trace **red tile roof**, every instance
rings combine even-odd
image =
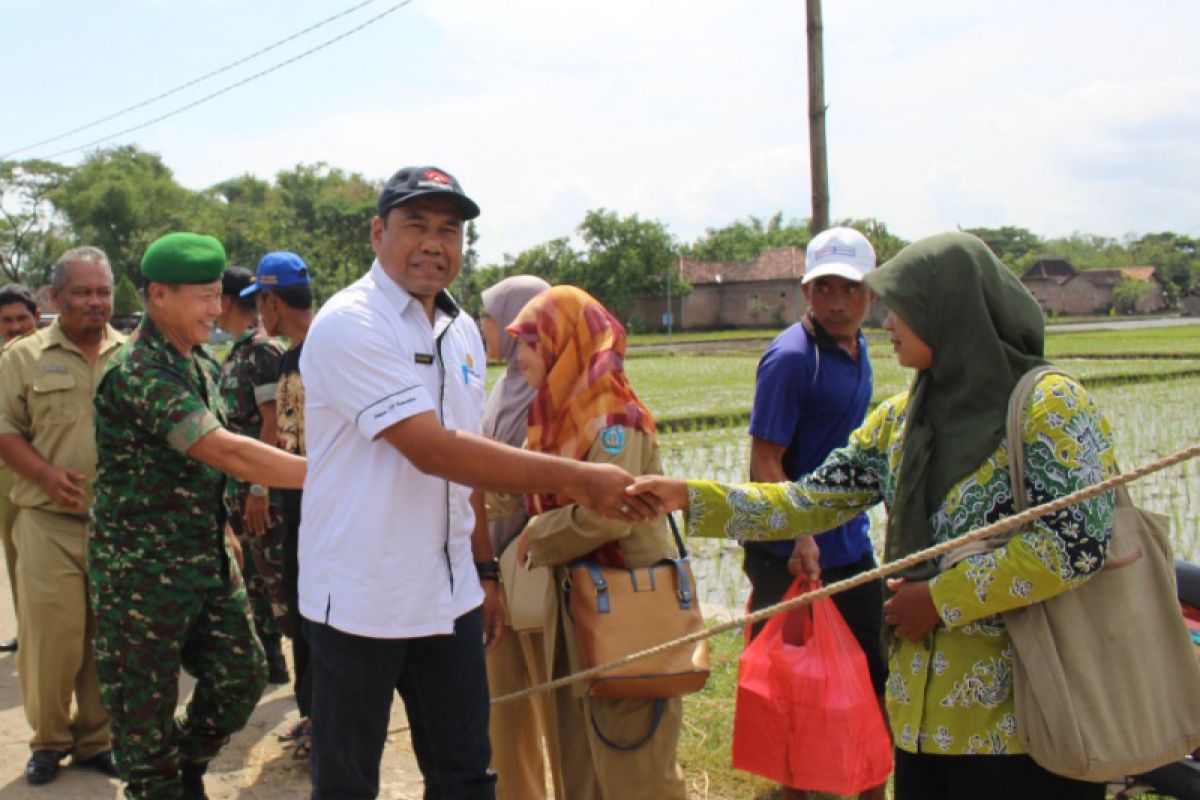
[[[749,262],[710,262],[696,261],[683,257],[680,262],[680,275],[693,285],[790,279],[798,280],[803,276],[805,255],[800,248],[789,247],[770,250]]]

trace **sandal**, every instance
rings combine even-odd
[[[296,741],[302,737],[311,737],[311,720],[307,718],[301,718],[296,724],[285,733],[276,735],[279,742],[289,742]]]
[[[295,738],[295,742],[292,754],[292,759],[296,761],[303,761],[308,760],[312,750],[311,730],[307,733],[301,734]]]

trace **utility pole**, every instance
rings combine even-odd
[[[814,235],[830,227],[827,151],[825,123],[826,105],[824,91],[823,46],[823,28],[821,0],[807,0],[808,101],[812,206],[811,231]]]

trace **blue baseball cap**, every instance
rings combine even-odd
[[[247,297],[262,289],[272,289],[303,285],[308,285],[310,281],[308,269],[304,261],[296,254],[286,251],[277,251],[266,254],[258,264],[255,282],[240,292],[240,297]]]

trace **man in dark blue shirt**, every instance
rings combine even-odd
[[[869,242],[858,231],[838,227],[822,232],[808,244],[802,289],[810,308],[803,318],[774,339],[759,363],[751,422],[751,479],[760,482],[794,481],[819,466],[830,452],[846,444],[850,433],[862,423],[872,396],[872,370],[861,328],[872,298],[861,278],[875,266],[875,254]],[[830,584],[875,567],[867,517],[861,514],[840,527],[814,537],[775,543],[746,543],[743,568],[752,585],[751,611],[778,603],[796,575],[805,574]],[[883,594],[881,581],[875,581],[832,597],[865,653],[876,694],[882,696],[887,672],[880,648]],[[784,798],[807,798],[808,791],[786,788]],[[859,795],[864,798],[884,797],[881,786]],[[751,631],[756,636],[763,622]]]

